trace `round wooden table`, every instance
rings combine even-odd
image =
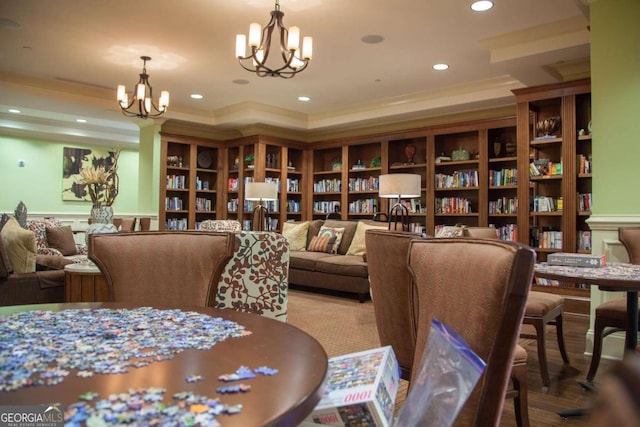
[[[235,322],[246,327],[253,334],[239,338],[231,338],[218,343],[208,350],[185,350],[170,360],[155,362],[141,368],[132,368],[125,374],[98,374],[88,378],[81,378],[72,372],[59,384],[52,386],[44,385],[24,388],[14,391],[0,391],[0,405],[26,405],[60,403],[65,407],[79,400],[80,395],[90,391],[100,394],[100,398],[107,398],[110,394],[126,392],[130,389],[141,388],[162,387],[166,389],[165,402],[170,400],[174,393],[188,391],[213,398],[219,398],[223,403],[244,405],[242,411],[234,415],[221,415],[216,418],[224,427],[271,426],[296,426],[312,411],[321,398],[324,390],[328,364],[327,354],[318,341],[301,330],[290,325],[261,316],[232,311],[209,308],[167,307],[190,311],[195,311]],[[215,388],[230,384],[217,381],[220,375],[236,372],[241,365],[253,368],[264,366],[277,369],[278,373],[272,376],[257,375],[256,378],[240,381],[251,385],[250,392],[234,394],[217,394]],[[66,303],[0,307],[0,316],[7,316],[16,312],[35,310],[61,311],[67,309],[90,308],[136,308],[130,305],[114,303]],[[203,381],[187,383],[185,379],[193,375],[202,375]]]

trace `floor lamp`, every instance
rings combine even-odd
[[[252,231],[266,231],[270,230],[270,225],[268,219],[268,210],[262,201],[277,200],[278,192],[277,184],[269,182],[250,182],[246,184],[245,193],[245,200],[258,202],[253,210],[252,223]]]
[[[421,176],[417,174],[388,174],[379,176],[379,196],[382,198],[397,198],[397,202],[389,209],[389,230],[393,229],[391,225],[393,222],[396,231],[400,222],[403,231],[409,231],[409,213],[407,208],[402,202],[402,198],[407,198],[420,197],[421,193]]]

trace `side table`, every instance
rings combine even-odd
[[[74,263],[65,266],[65,302],[109,302],[108,289],[104,276],[95,264],[91,263]]]

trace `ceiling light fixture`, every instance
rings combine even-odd
[[[302,102],[306,102],[310,101],[310,97],[306,96],[300,96],[299,95],[298,100]]]
[[[271,19],[264,29],[257,23],[250,23],[248,44],[251,50],[250,56],[246,56],[247,39],[245,34],[237,34],[236,39],[236,55],[241,66],[250,72],[254,72],[260,77],[270,76],[274,77],[291,78],[296,74],[306,68],[312,56],[312,37],[303,37],[302,47],[300,51],[300,28],[293,26],[288,29],[284,26],[282,20],[284,13],[280,11],[279,0],[275,1],[275,9],[271,13]],[[271,46],[271,38],[276,25],[279,35],[279,47],[281,57],[284,63],[276,68],[270,68],[267,64]]]
[[[444,63],[441,63],[433,65],[433,69],[439,71],[447,70],[449,67],[449,65]]]
[[[477,12],[481,12],[486,11],[490,9],[494,6],[493,1],[487,0],[476,0],[478,1],[474,1],[471,5],[471,9]]]
[[[169,104],[169,91],[161,91],[160,97],[157,105],[152,98],[152,88],[149,82],[149,76],[146,71],[146,62],[152,59],[147,56],[141,56],[143,63],[143,69],[130,102],[129,101],[129,96],[126,92],[125,85],[118,85],[117,90],[117,99],[120,107],[124,115],[128,117],[153,118],[158,118],[163,116],[167,109]]]

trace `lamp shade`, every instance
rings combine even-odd
[[[379,196],[385,198],[393,198],[420,197],[421,193],[421,176],[417,174],[400,174],[388,174],[379,176]]]
[[[266,182],[250,182],[246,184],[245,193],[245,200],[277,200],[277,195],[278,191],[276,183]]]

